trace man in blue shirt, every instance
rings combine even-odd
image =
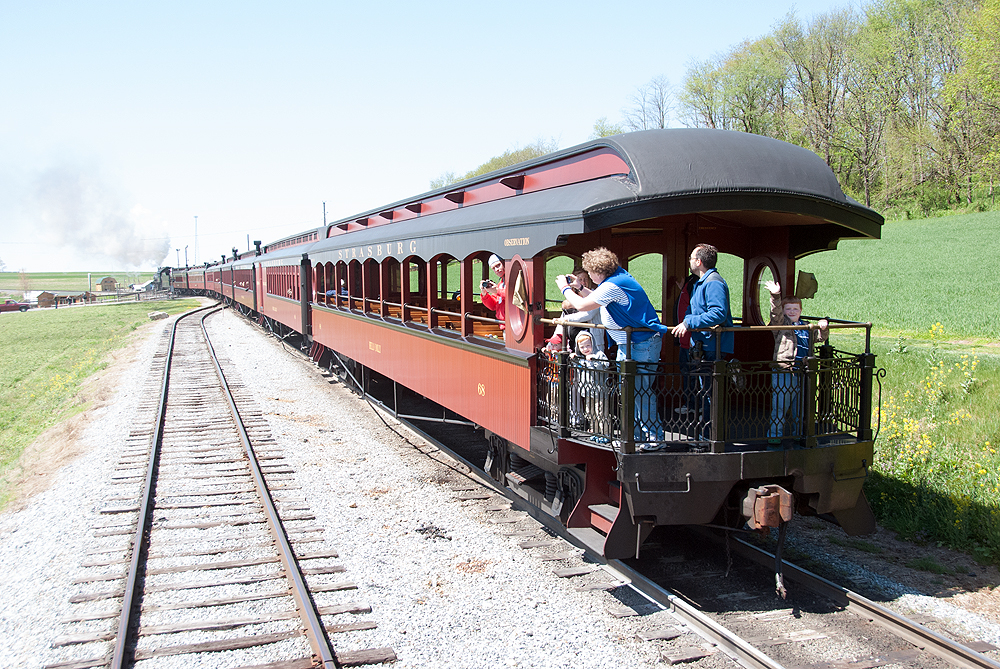
[[[684,319],[670,331],[676,337],[682,337],[690,330],[709,328],[719,325],[725,328],[733,328],[733,321],[730,309],[728,286],[716,269],[718,250],[710,244],[698,244],[689,257],[690,270],[699,277],[693,288],[689,305]],[[720,352],[723,357],[731,356],[734,351],[734,334],[730,331],[721,333],[718,343],[711,332],[700,331],[691,333],[691,358],[696,362],[700,356],[700,368],[697,372],[702,406],[702,419],[706,433],[701,436],[707,437],[707,424],[710,414],[712,383],[712,364]]]

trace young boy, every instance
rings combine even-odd
[[[596,428],[596,424],[603,420],[603,413],[599,415],[599,399],[606,395],[605,372],[609,366],[608,360],[604,352],[596,348],[592,333],[585,328],[578,333],[575,340],[576,351],[570,355],[570,363],[574,370],[574,380],[572,384],[571,411],[571,422],[574,427],[586,427],[585,418],[590,417],[592,432]]]
[[[778,330],[773,332],[775,341],[772,381],[772,405],[768,435],[769,439],[777,439],[785,435],[786,416],[789,420],[789,433],[797,436],[800,432],[802,374],[804,369],[802,360],[810,355],[810,330],[806,329]],[[801,319],[802,307],[801,299],[796,297],[781,298],[781,288],[777,282],[769,281],[765,285],[770,293],[771,308],[769,325],[809,325]],[[828,333],[828,321],[822,318],[818,323],[817,341],[825,341]]]

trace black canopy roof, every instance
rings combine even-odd
[[[377,258],[390,254],[398,259],[413,255],[428,259],[444,252],[461,259],[476,251],[493,250],[508,258],[515,253],[527,258],[556,245],[559,236],[579,234],[634,221],[679,214],[701,213],[732,217],[748,225],[793,225],[822,227],[818,242],[798,242],[796,256],[831,246],[840,238],[879,238],[883,217],[846,196],[826,163],[809,150],[763,136],[710,129],[664,129],[625,134],[596,140],[505,169],[333,223],[332,227],[463,190],[510,175],[521,174],[605,148],[614,151],[628,167],[628,175],[608,176],[513,196],[351,232],[266,254],[266,258],[300,257],[306,251],[314,262]],[[775,218],[759,215],[740,218],[738,212],[766,212]]]

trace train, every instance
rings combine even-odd
[[[583,544],[607,558],[633,558],[657,526],[692,525],[739,531],[782,532],[795,514],[829,519],[851,535],[871,533],[876,521],[862,490],[873,458],[872,395],[878,375],[870,345],[871,324],[829,317],[833,341],[855,342],[853,353],[829,343],[818,346],[796,371],[802,394],[796,426],[777,440],[768,431],[774,338],[764,281],[775,280],[786,294],[810,295],[814,278],[796,270],[796,261],[815,253],[835,250],[841,239],[879,239],[884,217],[846,196],[825,161],[806,149],[759,135],[710,129],[660,129],[602,138],[339,220],[196,267],[164,268],[163,278],[176,294],[213,296],[283,338],[296,341],[317,362],[366,389],[364,379],[377,378],[382,387],[402,388],[484,431],[489,445],[481,467],[496,481],[559,521]],[[568,350],[550,351],[546,341],[561,322],[561,295],[552,278],[579,266],[582,253],[601,246],[615,252],[623,268],[643,269],[644,286],[664,324],[673,325],[675,301],[688,270],[688,253],[699,243],[711,244],[730,260],[735,350],[700,371],[712,376],[710,415],[684,409],[691,373],[679,365],[679,349],[665,337],[659,364],[645,370],[626,357],[590,374],[581,374]],[[633,439],[634,407],[637,387],[652,389],[656,418],[664,430],[661,450],[644,452]],[[507,287],[502,320],[482,303],[479,284],[490,277],[489,257],[502,259]]]

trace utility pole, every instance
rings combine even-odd
[[[186,245],[184,251],[185,249],[185,267],[188,267],[188,245]]]
[[[178,248],[174,250],[177,252],[177,264],[178,268],[180,266],[179,257],[179,253],[180,249]]]
[[[323,203],[323,224],[325,227],[327,222],[326,215],[325,200]]]
[[[198,215],[194,216],[195,232],[195,237],[194,260],[197,264],[198,254]]]

